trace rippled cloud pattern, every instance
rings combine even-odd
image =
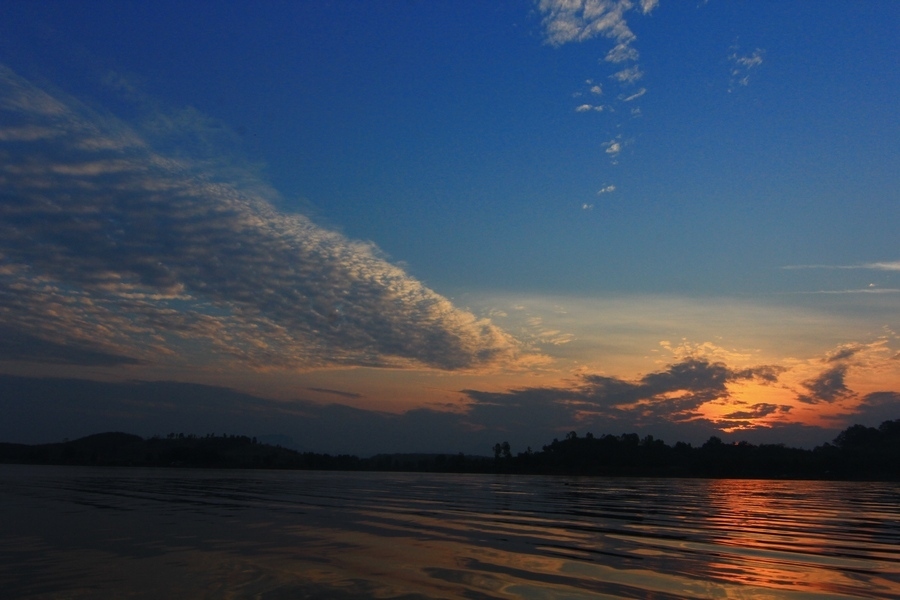
[[[305,216],[277,210],[278,194],[255,178],[204,158],[167,154],[154,143],[163,136],[91,109],[59,93],[46,91],[0,66],[0,328],[4,333],[0,354],[2,359],[100,365],[201,361],[264,369],[301,369],[332,365],[411,366],[453,370],[477,368],[513,357],[517,342],[489,321],[462,310],[384,258],[374,244],[353,240],[317,225]],[[177,121],[184,137],[203,137],[202,125],[184,117]]]

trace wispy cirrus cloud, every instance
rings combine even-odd
[[[757,48],[748,54],[741,54],[738,45],[731,46],[731,52],[728,56],[728,60],[731,65],[729,92],[733,92],[740,87],[748,86],[751,73],[757,69],[763,62],[764,50]]]
[[[755,69],[763,63],[763,58],[764,50],[757,48],[749,54],[744,55],[738,54],[738,47],[732,47],[733,52],[728,56],[733,65],[732,76],[735,78],[738,85],[747,85],[747,74],[751,69]]]
[[[863,264],[861,268],[884,271],[900,271],[900,261],[892,261],[888,262],[879,262],[869,263]]]
[[[900,261],[879,261],[875,262],[852,264],[803,264],[783,265],[782,269],[788,271],[813,270],[829,271],[866,271],[891,273],[900,270]],[[839,295],[858,294],[893,294],[900,293],[900,289],[893,287],[886,287],[881,284],[871,283],[862,287],[844,287],[837,289],[822,289],[798,293],[813,294]]]
[[[850,265],[809,264],[786,265],[781,268],[787,270],[812,269],[859,269],[881,271],[900,271],[900,261],[883,261],[879,262],[873,262]]]
[[[187,355],[205,362],[228,362],[256,369],[300,369],[333,365],[424,366],[449,370],[476,368],[512,358],[518,342],[490,322],[459,308],[384,258],[374,244],[349,239],[302,216],[276,210],[277,193],[237,166],[166,145],[166,136],[178,134],[203,145],[206,131],[201,117],[189,111],[170,115],[158,113],[138,126],[97,113],[58,93],[49,93],[0,65],[0,316],[2,359],[41,361],[81,360],[90,364],[182,361]]]
[[[362,397],[362,395],[358,393],[344,391],[331,389],[327,388],[311,387],[305,388],[310,391],[331,395],[339,396],[339,397],[351,399],[357,399]]]
[[[628,95],[622,95],[620,98],[622,102],[631,102],[643,96],[647,92],[646,88],[642,88],[635,93]]]
[[[803,294],[843,295],[864,294],[893,294],[900,293],[900,289],[896,288],[881,288],[872,284],[864,288],[832,290],[820,290],[805,292],[797,292]]]

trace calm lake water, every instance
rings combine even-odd
[[[257,598],[261,599],[454,598],[484,599],[633,598],[900,598],[900,484],[769,481],[585,478],[477,475],[121,469],[0,465],[0,595],[4,598]]]

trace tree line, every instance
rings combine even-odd
[[[649,435],[643,438],[635,434],[593,436],[589,433],[582,437],[572,430],[563,440],[555,439],[538,452],[527,450],[514,456],[501,444],[494,447],[494,460],[498,468],[520,473],[561,473],[587,475],[734,478],[835,479],[861,479],[900,480],[900,420],[884,421],[878,428],[854,425],[841,432],[832,443],[827,443],[810,450],[789,447],[781,444],[726,443],[714,435],[698,448],[680,441],[672,446]]]
[[[507,441],[493,445],[493,457],[458,454],[381,454],[367,458],[299,451],[257,442],[256,438],[239,435],[167,434],[146,439],[127,433],[101,433],[62,443],[31,445],[0,443],[0,463],[118,466],[404,471],[677,477],[900,480],[900,420],[885,421],[878,428],[854,425],[841,432],[833,441],[810,450],[787,447],[783,444],[726,443],[714,435],[698,448],[680,441],[671,446],[649,435],[641,438],[636,433],[594,436],[590,432],[581,437],[574,431],[534,451],[530,448],[515,454]]]

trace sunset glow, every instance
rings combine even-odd
[[[894,57],[899,5],[789,2],[764,7],[718,2],[635,2],[299,3],[236,6],[211,14],[191,5],[41,2],[10,3],[0,11],[0,316],[0,441],[41,442],[109,430],[149,435],[182,430],[280,436],[299,447],[326,452],[460,452],[484,454],[500,439],[522,452],[573,430],[617,434],[632,432],[701,445],[708,437],[813,447],[850,425],[900,418],[900,248],[900,133],[894,108],[900,85]]]

